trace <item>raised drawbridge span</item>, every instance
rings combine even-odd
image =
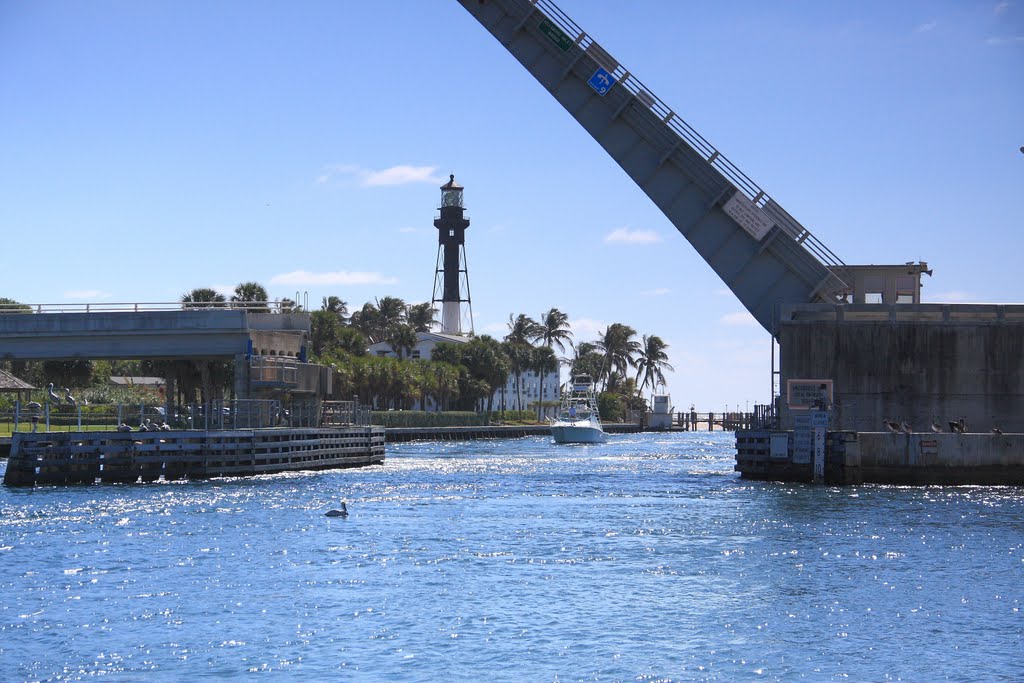
[[[593,137],[655,203],[764,328],[775,335],[779,304],[834,303],[850,289],[831,269],[844,266],[843,262],[570,19],[555,3],[548,0],[458,0],[508,50]]]

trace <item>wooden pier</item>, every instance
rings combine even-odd
[[[323,427],[135,432],[56,432],[18,433],[14,435],[4,483],[10,486],[24,486],[81,483],[125,483],[265,474],[290,471],[356,467],[383,463],[385,442],[384,429],[378,426],[348,426],[344,427]]]

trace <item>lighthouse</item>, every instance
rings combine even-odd
[[[441,304],[441,333],[459,335],[467,333],[473,334],[473,325],[465,247],[465,231],[471,222],[464,216],[463,187],[455,182],[453,173],[448,182],[441,186],[441,204],[438,217],[433,222],[438,231],[438,249],[432,305]]]

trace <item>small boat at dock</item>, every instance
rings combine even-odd
[[[564,391],[557,414],[551,425],[551,432],[555,443],[563,444],[570,443],[603,443],[607,438],[600,420],[596,398],[595,384],[588,375],[578,375],[573,378]]]

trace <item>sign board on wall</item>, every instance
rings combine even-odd
[[[757,240],[761,240],[775,223],[743,194],[738,191],[723,205],[723,211]]]
[[[821,408],[826,409],[830,408],[833,402],[833,381],[829,379],[790,379],[786,381],[787,405],[792,410],[808,410],[814,408]]]

